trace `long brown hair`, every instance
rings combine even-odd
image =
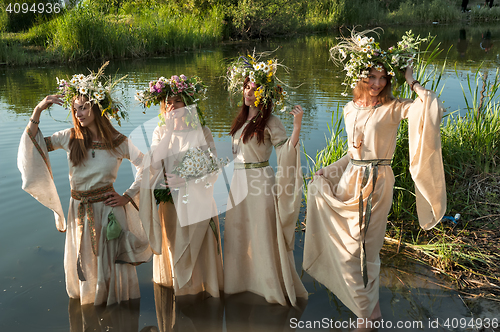
[[[259,104],[258,107],[260,111],[248,124],[243,131],[241,136],[244,144],[255,135],[257,136],[258,145],[264,142],[264,130],[272,112],[273,105],[271,100],[266,104]],[[245,105],[244,96],[243,97],[243,103],[238,114],[233,121],[229,135],[234,136],[239,129],[244,125],[247,120],[249,112],[249,106]],[[249,82],[249,77],[246,77],[243,86],[243,91]]]
[[[385,73],[387,77],[387,83],[383,89],[380,92],[378,96],[378,101],[382,104],[392,101],[394,98],[392,94],[392,76],[388,74],[385,68],[384,69]],[[355,101],[363,98],[368,95],[367,83],[362,80],[356,84],[353,90],[353,100]],[[374,68],[370,70],[375,70]]]
[[[88,127],[82,127],[76,115],[76,111],[74,105],[76,99],[81,98],[88,102],[88,99],[83,96],[75,96],[72,101],[71,108],[72,117],[74,126],[71,130],[69,145],[69,158],[74,167],[84,163],[88,156],[88,150],[92,147],[93,143],[92,133]],[[114,146],[113,141],[120,133],[114,128],[108,118],[104,116],[96,103],[92,103],[91,111],[94,115],[94,119],[97,129],[99,138],[101,139],[101,143],[105,145],[107,149],[115,150],[117,146]]]

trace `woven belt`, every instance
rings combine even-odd
[[[105,201],[108,197],[106,193],[114,191],[113,184],[111,184],[93,190],[83,191],[71,190],[71,197],[76,200],[80,200],[80,203],[78,207],[78,225],[83,228],[84,222],[85,213],[86,211],[91,236],[92,248],[94,255],[97,255],[97,246],[95,225],[95,221],[92,202],[93,203]],[[82,234],[83,237],[83,231]]]
[[[372,196],[375,189],[376,182],[378,175],[378,166],[390,166],[392,160],[388,159],[358,160],[351,159],[351,165],[366,167],[361,185],[359,199],[359,209],[360,245],[361,252],[360,256],[361,260],[361,270],[365,289],[368,282],[366,252],[365,244],[366,234],[369,226],[372,206]],[[366,184],[369,178],[371,172],[372,174],[372,190],[367,198],[366,210],[364,210],[363,197],[362,189]],[[363,214],[365,214],[364,223],[363,222]]]
[[[265,162],[249,163],[235,163],[234,165],[234,169],[248,169],[261,168],[269,166],[269,161],[263,161]]]

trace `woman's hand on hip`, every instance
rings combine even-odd
[[[120,195],[116,192],[111,192],[109,193],[108,194],[108,198],[104,201],[105,205],[116,207],[114,206],[123,206],[127,204],[129,202],[129,198],[125,196]]]

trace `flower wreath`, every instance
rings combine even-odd
[[[63,95],[64,107],[70,110],[74,97],[83,96],[87,97],[90,102],[96,103],[101,111],[102,116],[106,114],[109,118],[114,118],[121,127],[121,119],[127,119],[127,113],[122,108],[122,104],[111,96],[117,84],[127,76],[124,76],[113,81],[110,77],[104,77],[104,70],[109,63],[109,61],[101,66],[97,73],[92,72],[88,75],[80,74],[74,74],[69,81],[62,79],[56,78],[58,85],[59,93]]]
[[[366,36],[370,33],[374,33],[379,37],[378,29],[384,31],[381,27],[356,33],[355,29],[351,30],[351,37],[339,37],[340,42],[335,46],[330,49],[330,56],[333,62],[338,65],[343,64],[346,72],[346,77],[343,83],[346,87],[342,95],[347,97],[347,88],[354,88],[359,81],[367,77],[371,68],[381,71],[386,70],[388,75],[396,78],[396,83],[400,86],[405,82],[404,69],[413,63],[416,56],[419,52],[419,45],[423,42],[428,41],[428,38],[414,37],[410,29],[395,46],[390,47],[387,51],[382,50],[378,42],[372,37]]]
[[[285,100],[287,96],[287,92],[283,88],[278,82],[282,83],[276,76],[277,67],[280,66],[277,59],[270,59],[266,61],[260,61],[262,57],[268,55],[269,53],[254,54],[254,55],[241,56],[230,64],[227,71],[226,78],[228,85],[228,91],[235,93],[241,92],[246,77],[249,77],[250,82],[255,84],[259,87],[255,91],[255,95],[256,99],[255,104],[256,107],[261,104],[265,105],[270,102],[274,102],[275,106],[282,107],[281,112],[286,111]]]
[[[175,75],[167,79],[165,77],[161,77],[156,81],[149,81],[149,88],[147,88],[136,92],[135,99],[148,108],[152,105],[156,105],[160,104],[161,100],[165,100],[171,96],[179,95],[186,106],[196,104],[200,99],[202,100],[206,99],[206,95],[207,87],[198,76],[188,77],[182,74],[179,76]],[[203,114],[198,105],[196,108],[201,125],[205,125]]]

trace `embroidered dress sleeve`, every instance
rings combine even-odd
[[[53,178],[48,152],[60,148],[68,149],[70,130],[66,130],[58,132],[45,139],[39,129],[34,137],[27,129],[22,135],[18,152],[18,167],[22,176],[22,188],[36,199],[42,204],[54,212],[56,227],[60,232],[66,232],[66,222],[61,204]]]

